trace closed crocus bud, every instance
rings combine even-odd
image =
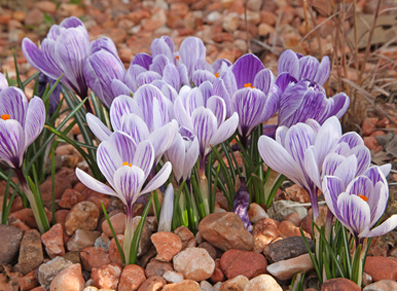
[[[252,226],[249,219],[248,213],[249,201],[250,195],[246,186],[245,179],[240,177],[240,181],[241,185],[239,190],[235,193],[234,197],[233,208],[233,212],[237,214],[241,218],[243,223],[245,227],[248,231],[252,231]]]
[[[170,232],[171,230],[172,219],[173,215],[174,203],[174,189],[172,185],[173,184],[169,184],[166,189],[164,196],[163,204],[161,208],[161,211],[159,220],[158,231],[166,231]]]
[[[113,95],[112,87],[112,83],[114,79],[122,80],[125,73],[125,69],[122,63],[119,58],[109,51],[104,49],[101,49],[90,56],[87,60],[84,69],[84,75],[86,80],[89,87],[107,107],[111,107],[110,106],[113,100],[116,96]]]

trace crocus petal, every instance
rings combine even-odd
[[[299,79],[305,79],[305,78],[311,81],[314,80],[315,77],[317,73],[319,67],[319,63],[317,59],[311,56],[305,56],[301,58],[300,57],[299,62],[300,72]]]
[[[319,165],[317,155],[317,151],[315,147],[314,146],[310,146],[306,151],[306,152],[304,156],[304,166],[306,173],[318,188],[321,189],[321,179]],[[337,162],[333,160],[332,160],[332,162]]]
[[[130,66],[137,65],[147,70],[149,70],[149,67],[152,62],[152,58],[149,54],[145,53],[140,53],[136,54],[131,63]]]
[[[176,121],[177,120],[172,120],[171,122],[166,124],[162,127],[154,131],[149,135],[148,139],[151,143],[153,145],[155,156],[155,164],[157,164],[159,160],[166,150],[170,149],[169,148],[172,144],[175,138],[175,136],[178,130],[178,125]]]
[[[192,82],[197,86],[201,85],[202,83],[206,81],[211,81],[209,82],[214,83],[217,78],[216,77],[213,73],[206,70],[196,70],[193,74],[192,78]]]
[[[114,142],[104,141],[98,146],[97,152],[97,160],[98,166],[100,170],[105,177],[109,183],[114,189],[114,184],[113,177],[116,170],[121,167],[124,162],[119,155],[115,150]]]
[[[191,122],[190,116],[183,105],[182,100],[183,99],[179,96],[175,101],[174,108],[175,117],[179,124],[189,129],[189,130],[193,130],[193,125]]]
[[[136,79],[138,87],[139,87],[146,84],[151,84],[153,81],[162,79],[162,77],[159,73],[152,71],[147,71],[139,74]]]
[[[9,166],[13,168],[17,168],[22,166],[24,152],[25,150],[25,136],[24,131],[21,125],[18,121],[11,119],[6,120],[0,119],[0,160],[6,161]]]
[[[172,88],[173,88],[178,91],[180,89],[182,82],[178,69],[174,64],[170,63],[165,66],[163,74],[163,80],[168,84],[172,86]]]
[[[194,70],[194,66],[198,60],[202,59],[205,60],[206,56],[206,49],[204,44],[202,40],[196,37],[188,37],[182,42],[180,47],[179,52],[180,61],[184,64],[186,65],[187,70],[189,78],[191,78],[193,74]]]
[[[84,185],[93,190],[97,192],[101,193],[118,197],[121,199],[124,204],[125,202],[124,197],[119,197],[114,190],[105,184],[97,180],[85,172],[81,170],[77,167],[75,171],[77,177]]]
[[[172,221],[174,206],[174,189],[172,185],[173,184],[169,184],[166,189],[166,190],[164,194],[163,206],[162,204],[160,215],[158,227],[157,231],[164,231],[171,232]]]
[[[120,80],[116,79],[113,79],[111,83],[111,91],[113,96],[116,97],[120,96],[121,95],[127,95],[127,96],[132,94],[132,90],[125,84]]]
[[[135,64],[131,64],[129,68],[124,76],[124,83],[134,92],[138,89],[139,85],[138,87],[137,77],[142,73],[147,72],[147,69],[139,65]]]
[[[173,46],[172,39],[170,43],[168,38],[167,42],[163,37],[155,39],[154,39],[151,44],[151,53],[154,58],[155,58],[160,55],[162,55],[168,59],[170,61],[174,61],[173,50]],[[172,44],[172,47],[170,47],[170,44]]]
[[[23,128],[25,127],[25,123],[28,106],[28,102],[26,97],[22,90],[18,88],[14,87],[8,87],[0,92],[0,114],[8,114],[11,119],[15,119],[20,123]]]
[[[135,157],[137,148],[136,142],[129,136],[123,132],[119,131],[115,131],[109,138],[108,141],[110,146],[108,148],[112,148],[115,153],[115,155],[119,156],[122,163],[126,162],[131,163]],[[117,165],[116,163],[116,167],[120,167]]]
[[[297,56],[296,53],[291,50],[286,50],[281,54],[279,59],[277,68],[278,74],[279,75],[282,73],[286,72],[288,73],[296,79],[300,78],[299,77],[299,61]]]
[[[5,89],[8,88],[8,83],[4,75],[0,73],[0,91]]]
[[[94,115],[90,113],[86,113],[86,120],[88,125],[90,129],[94,134],[100,141],[103,141],[108,139],[112,132],[111,131],[99,118]]]
[[[342,130],[341,125],[339,121],[336,117],[331,117],[322,125],[317,134],[316,139],[314,144],[317,150],[318,156],[318,163],[321,165],[323,162],[325,157],[336,144],[340,138],[342,134]]]
[[[341,193],[343,193],[344,189],[345,188],[344,183],[340,178],[333,176],[325,176],[322,183],[322,188],[324,197],[328,207],[333,214],[339,219],[341,219],[339,209],[337,205],[338,201],[338,198]]]
[[[343,134],[341,138],[339,139],[338,143],[340,143],[344,142],[348,144],[350,148],[353,148],[360,145],[364,145],[363,139],[362,139],[360,135],[359,135],[355,132],[349,132],[344,134]]]
[[[111,39],[107,37],[102,37],[98,39],[91,42],[90,47],[90,55],[91,55],[101,50],[105,50],[111,53],[116,57],[118,58],[117,48],[116,47],[112,39]]]
[[[182,136],[178,133],[175,138],[174,142],[171,146],[166,152],[165,155],[167,160],[170,161],[173,167],[173,173],[177,181],[179,182],[182,177],[184,173],[184,162],[186,153],[185,152],[185,145]],[[197,161],[197,156],[196,159]]]
[[[126,115],[125,114],[122,118],[121,123],[122,123],[121,130],[122,131],[129,135],[137,144],[148,138],[150,133],[144,120],[136,114],[131,113]]]
[[[29,107],[28,107],[26,119],[27,121],[25,125],[25,149],[37,138],[42,131],[44,126],[46,116],[45,107],[43,101],[38,97],[33,97],[29,103]]]
[[[199,107],[193,112],[192,117],[193,130],[197,137],[199,141],[200,145],[200,151],[202,155],[204,155],[205,149],[210,146],[210,142],[218,127],[216,117],[210,109],[202,107]]]
[[[257,73],[255,77],[253,84],[254,87],[260,90],[266,95],[268,95],[275,81],[274,75],[271,71],[267,69],[264,69]]]
[[[172,170],[172,166],[170,162],[166,162],[159,172],[153,177],[142,191],[142,194],[145,194],[157,189],[161,186],[166,182],[170,175]]]
[[[370,196],[367,202],[370,207],[371,211],[371,222],[369,226],[370,228],[374,226],[382,216],[385,212],[386,207],[387,205],[387,201],[389,197],[389,192],[388,185],[386,185],[380,182],[379,182],[375,185],[374,190],[374,192]]]
[[[391,231],[397,227],[397,215],[392,215],[392,216],[378,226],[374,228],[366,234],[365,233],[364,237],[372,237],[381,236]],[[359,237],[362,237],[362,235],[359,235]]]
[[[59,25],[60,27],[69,28],[75,28],[80,26],[81,27],[85,29],[84,25],[80,19],[74,16],[72,16],[64,19]]]
[[[191,173],[192,170],[197,161],[199,154],[199,143],[197,137],[195,136],[190,146],[187,150],[185,154],[185,157],[183,167],[183,173],[182,171],[183,179],[185,180],[190,177]]]
[[[297,80],[291,75],[287,72],[285,72],[278,75],[276,80],[275,83],[280,90],[281,93],[284,93],[286,89],[290,86],[292,86],[297,83]]]
[[[223,99],[217,96],[213,96],[208,100],[207,104],[207,108],[211,109],[217,119],[217,124],[219,125],[225,120],[226,116],[226,107],[225,103]]]
[[[321,85],[324,85],[327,81],[329,77],[330,73],[331,63],[330,65],[330,60],[328,56],[324,56],[321,62],[315,77],[314,80],[316,82]]]
[[[236,61],[232,67],[233,74],[235,75],[237,87],[239,89],[244,88],[244,85],[250,83],[254,83],[255,77],[264,67],[260,59],[252,54],[245,54]]]
[[[233,135],[237,128],[239,120],[239,116],[236,112],[235,113],[221,124],[212,137],[210,141],[210,144],[214,146],[219,144],[231,137]]]
[[[163,75],[163,72],[166,65],[170,62],[168,58],[164,55],[158,55],[154,57],[152,63],[149,67],[149,70],[152,71],[156,72],[161,75]]]
[[[329,117],[331,116],[335,116],[340,119],[345,113],[347,110],[349,106],[350,102],[350,98],[344,93],[339,93],[328,99],[326,99],[328,102],[327,106],[328,108],[326,114],[324,114],[321,120],[317,120],[321,123]]]
[[[116,193],[118,193],[120,197],[124,197],[127,205],[132,206],[141,194],[140,192],[145,181],[144,172],[138,167],[133,165],[131,166],[122,166],[115,172],[114,177],[114,186]]]
[[[391,164],[386,164],[379,167],[379,168],[383,174],[385,176],[383,177],[387,177],[390,173],[391,169]]]
[[[114,100],[110,108],[110,112],[109,112],[111,123],[112,126],[114,130],[120,130],[122,129],[122,125],[121,120],[123,116],[132,113],[134,113],[143,118],[143,115],[135,99],[131,98],[131,96],[121,95],[114,99]]]
[[[149,141],[144,141],[140,143],[139,143],[136,149],[135,154],[133,158],[133,165],[135,165],[142,169],[145,175],[145,181],[153,167],[154,159],[154,153],[155,155],[154,149],[152,145]]]

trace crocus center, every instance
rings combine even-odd
[[[365,201],[368,201],[368,197],[367,197],[363,195],[358,195],[359,197]]]
[[[1,115],[1,118],[4,120],[6,120],[10,119],[10,115],[8,114],[5,114]]]
[[[247,83],[243,85],[245,86],[243,87],[248,88],[248,87],[251,88],[255,88],[254,85],[253,87],[251,83]]]
[[[174,57],[178,60],[179,60],[179,56]]]
[[[132,167],[132,164],[127,162],[128,161],[125,162],[121,165],[126,166]]]
[[[219,78],[220,76],[219,72],[218,72],[214,74],[216,78]]]

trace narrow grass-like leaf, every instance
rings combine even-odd
[[[55,213],[55,153],[54,148],[52,148],[51,153],[51,171],[52,189],[52,193],[51,191],[52,197],[52,208],[51,206],[52,214],[52,223],[55,224],[56,224]]]

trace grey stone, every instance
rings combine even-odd
[[[375,283],[369,285],[364,288],[363,291],[393,291],[397,290],[397,282],[396,282],[392,280],[382,280]]]
[[[22,238],[22,231],[19,229],[13,226],[0,224],[0,233],[3,235],[0,235],[0,264],[7,264],[11,262],[16,259],[20,246]]]
[[[82,229],[77,229],[73,235],[69,240],[67,243],[67,249],[70,251],[80,251],[88,247],[94,246],[95,240],[100,236],[100,232],[98,231],[93,231]]]
[[[293,201],[284,200],[280,200],[278,201],[274,201],[271,207],[267,210],[267,214],[273,219],[280,221],[286,216],[294,212],[298,214],[299,218],[302,219],[307,215],[307,209],[298,203]]]
[[[49,287],[51,283],[57,274],[64,269],[72,265],[73,264],[72,262],[61,257],[55,257],[55,258],[41,265],[38,269],[37,274],[38,280],[41,286],[45,288]]]
[[[308,251],[305,245],[302,237],[298,236],[294,236],[292,237],[288,237],[282,240],[277,241],[265,247],[263,252],[267,259],[271,263],[292,258],[308,253]],[[314,244],[311,239],[306,238],[310,248],[313,250]]]

